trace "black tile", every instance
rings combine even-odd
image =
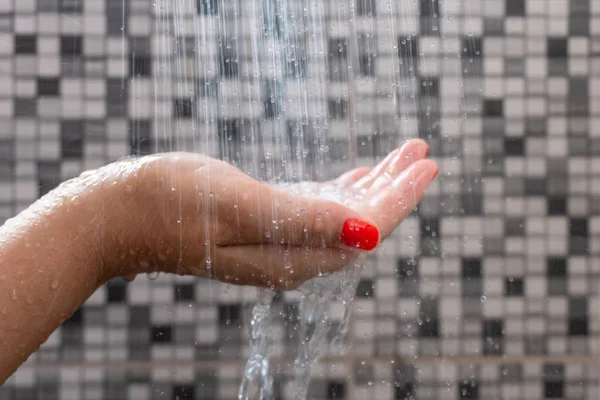
[[[346,119],[348,114],[348,103],[346,99],[337,98],[339,99],[330,99],[328,102],[329,115],[331,119],[341,120]]]
[[[150,56],[142,55],[132,55],[130,62],[130,77],[152,77],[152,61]]]
[[[420,233],[422,238],[439,237],[439,219],[430,219],[420,218]]]
[[[371,54],[360,54],[358,57],[358,75],[362,77],[370,77],[375,76],[376,66],[375,61],[375,57]]]
[[[566,278],[567,274],[567,266],[566,259],[562,258],[547,258],[547,275],[550,277],[557,277]]]
[[[348,55],[348,44],[346,38],[330,38],[328,44],[328,48],[329,58],[333,60],[340,59],[347,59]]]
[[[498,319],[487,320],[483,321],[482,329],[484,338],[497,338],[503,336],[503,321]]]
[[[397,276],[400,281],[408,281],[418,279],[418,261],[413,258],[409,259],[398,259],[397,266]]]
[[[216,79],[206,78],[199,78],[197,86],[197,97],[202,98],[213,98],[217,96],[218,88]]]
[[[193,284],[179,284],[175,285],[174,292],[174,300],[177,302],[193,302],[195,298],[195,288]]]
[[[149,155],[152,151],[152,122],[149,120],[131,120],[129,123],[129,130],[128,130],[130,150],[130,155]]]
[[[218,14],[218,0],[197,0],[197,10],[199,14],[204,15],[208,15],[213,16]]]
[[[14,39],[14,49],[16,54],[35,54],[37,51],[37,36],[33,35],[16,35]]]
[[[129,308],[129,323],[130,327],[141,328],[147,328],[148,325],[150,325],[150,306],[132,305]]]
[[[182,98],[178,99],[173,99],[173,108],[174,106],[173,113],[175,118],[191,118],[193,114],[193,109],[194,103],[192,99],[186,98]]]
[[[128,85],[129,80],[109,78],[110,79],[106,79],[106,99],[107,115],[110,117],[125,117],[128,113],[129,83]]]
[[[117,282],[110,282],[106,285],[107,295],[107,301],[110,303],[125,303],[127,298],[127,285],[123,283]]]
[[[567,58],[568,54],[568,43],[566,38],[547,38],[547,54],[548,58]]]
[[[14,98],[14,117],[26,117],[35,118],[37,115],[37,106],[38,102],[37,99],[31,98]]]
[[[545,196],[547,189],[546,183],[546,179],[542,178],[527,178],[524,183],[525,189],[525,194],[529,196]]]
[[[359,283],[356,295],[360,298],[370,298],[374,297],[374,284],[372,280],[368,279],[362,279]]]
[[[504,139],[504,151],[506,156],[524,156],[524,138],[514,138],[510,137]]]
[[[482,215],[483,211],[483,199],[482,195],[473,194],[469,193],[463,193],[461,196],[462,213],[465,215]]]
[[[37,94],[40,96],[60,96],[60,79],[56,78],[37,78]]]
[[[526,11],[525,0],[506,0],[506,14],[507,16],[511,16],[524,17],[526,13]]]
[[[588,324],[588,320],[585,318],[569,318],[569,335],[574,336],[585,336],[589,334]]]
[[[588,223],[587,219],[578,218],[576,219],[571,219],[570,222],[570,234],[571,236],[582,237],[587,237],[588,235]]]
[[[569,304],[568,311],[571,318],[580,317],[588,317],[588,301],[587,297],[574,296],[569,298]]]
[[[170,343],[172,340],[172,326],[155,326],[151,328],[151,339],[153,343]]]
[[[509,277],[511,278],[505,278],[505,296],[523,296],[524,292],[524,283],[522,278],[515,278]]]
[[[195,389],[193,385],[176,385],[173,387],[172,398],[174,400],[191,400],[195,399],[195,394],[194,396],[195,390],[193,389]]]
[[[524,218],[506,218],[504,222],[505,234],[508,236],[524,236],[525,233]]]
[[[421,80],[420,92],[422,96],[431,97],[439,97],[439,78],[433,77],[426,77]]]
[[[414,394],[415,392],[413,383],[405,383],[401,384],[397,383],[395,385],[395,400],[415,400]]]
[[[470,59],[477,59],[482,57],[483,51],[483,43],[481,37],[466,37],[462,39],[462,43],[461,58],[465,60]]]
[[[229,50],[225,44],[221,46],[219,68],[220,76],[231,79],[238,77],[239,73],[239,68],[238,55],[236,54],[236,50],[233,46],[229,45]]]
[[[264,113],[264,117],[267,119],[272,119],[281,115],[283,105],[281,104],[282,84],[277,80],[268,80],[263,83],[263,90],[261,94]]]
[[[418,43],[419,41],[416,36],[400,36],[398,39],[398,50],[399,56],[406,65],[411,58],[415,62],[419,57]]]
[[[377,15],[376,4],[377,4],[376,0],[357,0],[356,5],[356,11],[359,16],[375,16]]]
[[[63,326],[67,327],[68,326],[78,327],[81,326],[82,322],[82,311],[81,309],[77,309],[68,319],[63,322]]]
[[[420,4],[421,16],[429,16],[434,17],[439,16],[440,11],[439,8],[439,0],[420,0]]]
[[[474,382],[461,382],[458,386],[458,398],[462,400],[465,399],[479,399],[479,391],[478,384]]]
[[[64,13],[81,13],[83,10],[83,0],[60,0],[59,8],[59,12]]]
[[[493,99],[491,100],[484,100],[483,108],[484,110],[484,116],[491,117],[502,117],[503,115],[503,100]]]
[[[327,387],[327,399],[344,399],[346,398],[345,393],[345,382],[341,381],[329,381]]]
[[[563,398],[564,387],[564,383],[562,382],[545,382],[544,385],[544,398],[548,399],[552,399],[556,398],[558,399]]]
[[[83,157],[84,134],[83,123],[79,120],[66,120],[61,123],[61,148],[62,158],[67,159],[82,159]]]
[[[462,261],[462,274],[463,280],[476,279],[481,278],[482,274],[482,268],[480,259],[472,258],[464,258]]]
[[[47,161],[45,162],[38,162],[38,194],[40,198],[58,186],[61,182],[61,167],[60,162]]]
[[[551,196],[547,198],[547,206],[549,215],[567,215],[567,202],[565,197],[555,196]]]
[[[243,120],[235,118],[228,118],[226,119],[218,119],[217,124],[217,134],[219,139],[220,157],[223,158],[227,157],[230,159],[241,151],[242,137],[242,126],[245,122]]]
[[[241,306],[236,304],[229,304],[225,305],[219,305],[218,310],[219,324],[221,325],[236,324],[242,322],[242,313]]]
[[[78,56],[82,55],[83,51],[83,38],[80,36],[61,36],[61,42],[60,40],[61,50],[61,55],[66,56]]]

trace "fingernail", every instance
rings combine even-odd
[[[429,153],[430,149],[430,146],[428,145],[425,151],[424,157],[427,157]]]
[[[356,219],[347,219],[344,223],[340,239],[342,243],[349,247],[356,248],[368,251],[374,249],[379,244],[379,231],[376,226],[368,222]]]
[[[433,181],[437,176],[439,172],[439,168],[437,169],[436,170],[431,180]]]

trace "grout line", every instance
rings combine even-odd
[[[487,365],[519,363],[526,364],[551,363],[567,363],[598,364],[600,360],[597,356],[518,356],[496,357],[456,356],[447,358],[425,357],[413,359],[391,358],[376,358],[367,362],[380,365],[419,365],[442,364],[457,364],[461,365],[478,364],[483,364]],[[156,360],[145,362],[120,361],[110,362],[74,363],[37,362],[36,368],[46,369],[69,368],[90,368],[95,367],[129,369],[142,369],[176,367],[193,367],[203,369],[214,369],[221,366],[236,366],[243,367],[246,362],[239,360],[218,360],[204,361],[182,360]],[[369,357],[340,357],[324,357],[319,363],[352,363],[367,361]],[[293,365],[294,359],[274,358],[272,364],[286,364]]]

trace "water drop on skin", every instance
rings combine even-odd
[[[18,296],[17,297],[17,293],[15,289],[14,288],[11,294],[11,298],[13,301],[17,300]]]
[[[129,186],[126,186],[124,190],[126,194],[132,194],[133,192],[133,191],[132,187],[128,185]]]
[[[59,284],[58,280],[54,280],[51,284],[51,289],[53,289],[53,290],[57,288]]]
[[[2,315],[7,315],[8,311],[8,307],[5,306],[2,310],[2,312],[1,310]]]
[[[159,274],[158,270],[153,272],[147,274],[147,275],[150,280],[156,280],[158,278]]]

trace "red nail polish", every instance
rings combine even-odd
[[[356,219],[348,219],[344,223],[340,239],[343,244],[350,247],[365,250],[373,250],[379,244],[379,231],[377,227],[367,222]]]
[[[436,171],[433,176],[432,179],[432,181],[436,178],[439,172],[439,169],[436,169]]]
[[[430,149],[430,148],[431,147],[427,146],[424,157],[427,157],[429,153]]]

